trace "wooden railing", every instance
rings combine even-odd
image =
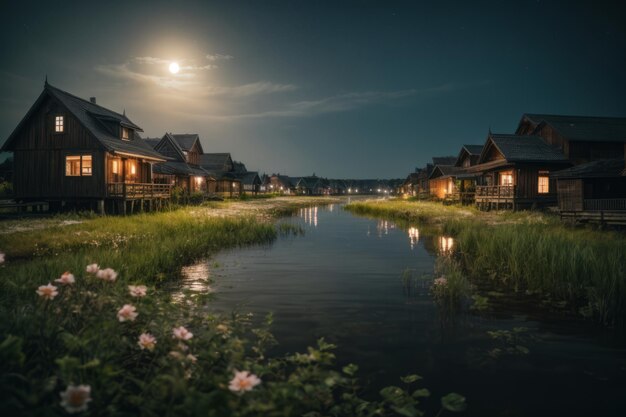
[[[584,199],[584,210],[592,211],[613,210],[626,210],[626,198],[620,199]]]
[[[495,200],[496,199],[507,199],[509,200],[515,197],[515,185],[502,185],[500,186],[476,186],[476,192],[475,194],[476,200],[483,199]]]
[[[137,183],[107,183],[107,195],[112,198],[137,199],[143,198],[147,199],[156,198],[168,198],[171,196],[172,184]]]

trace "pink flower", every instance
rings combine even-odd
[[[196,363],[197,361],[197,357],[191,353],[187,355],[187,359],[192,363]]]
[[[107,269],[102,269],[97,271],[96,276],[101,279],[105,281],[108,281],[113,282],[116,280],[117,276],[118,275],[116,271],[110,268],[105,268]]]
[[[99,270],[99,265],[95,263],[91,264],[86,266],[86,272],[90,274],[97,274]]]
[[[138,313],[136,313],[136,308],[130,304],[126,304],[118,311],[117,316],[120,322],[129,321],[134,321],[138,315]]]
[[[50,284],[46,285],[45,285],[38,287],[37,294],[47,300],[51,300],[57,296],[58,294],[57,287]]]
[[[150,351],[154,350],[155,346],[157,342],[155,337],[149,333],[142,333],[139,337],[138,344],[142,350],[146,349]]]
[[[229,389],[234,392],[242,393],[246,391],[251,391],[253,388],[261,383],[261,381],[255,374],[251,374],[247,371],[235,371],[235,375],[233,379],[229,382]]]
[[[62,274],[60,278],[55,280],[55,282],[57,282],[63,285],[69,285],[74,283],[75,282],[75,278],[73,274],[72,274],[68,271],[67,271]]]
[[[0,264],[4,263],[5,261],[5,254],[2,252],[0,252]]]
[[[146,296],[147,291],[147,287],[143,285],[133,286],[135,285],[129,285],[128,287],[130,295],[134,297],[142,297]]]
[[[69,384],[65,391],[60,393],[61,399],[61,406],[69,413],[75,413],[87,410],[89,402],[92,400],[90,396],[91,387],[88,385],[81,385],[75,386]]]
[[[177,339],[182,340],[184,341],[189,340],[193,337],[193,333],[189,332],[185,327],[181,326],[173,329],[173,337]]]
[[[434,280],[434,285],[437,286],[446,286],[447,284],[447,279],[444,277],[440,277]]]

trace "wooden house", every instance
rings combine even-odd
[[[295,185],[300,178],[290,177],[285,175],[277,174],[273,174],[268,177],[268,182],[266,188],[268,192],[273,193],[288,195],[295,193]]]
[[[152,180],[152,164],[168,159],[152,149],[138,134],[143,130],[127,117],[98,105],[95,98],[85,100],[52,86],[46,82],[42,92],[2,147],[2,151],[9,151],[14,153],[14,186],[15,200],[19,202],[46,201],[51,209],[59,209],[64,206],[73,206],[96,209],[100,212],[118,210],[125,213],[127,206],[143,208],[170,198],[170,184],[154,184]]]
[[[254,171],[246,171],[244,172],[238,172],[235,174],[236,178],[240,181],[243,193],[247,195],[257,195],[261,190],[262,181],[258,174],[258,172]]]
[[[533,135],[542,137],[546,143],[561,151],[573,165],[604,159],[610,159],[622,154],[626,138],[626,118],[553,115],[528,113],[523,115],[515,133],[519,135]]]
[[[314,175],[310,176],[301,177],[295,185],[296,193],[300,195],[329,195],[331,192],[330,186],[327,180]]]
[[[569,167],[571,164],[562,152],[548,144],[539,136],[525,136],[505,134],[495,134],[490,132],[479,158],[478,164],[466,168],[469,173],[479,173],[481,185],[476,186],[475,202],[478,206],[485,209],[496,208],[510,208],[514,209],[556,205],[556,187],[555,180],[550,178],[550,173]]]
[[[215,193],[225,197],[235,197],[240,196],[243,192],[241,181],[237,176],[236,166],[232,158],[230,153],[206,153],[199,155],[199,166],[203,169],[212,177],[216,179]]]
[[[399,188],[398,193],[406,197],[412,197],[418,195],[419,183],[419,179],[420,169],[416,168],[416,170],[408,175],[404,181],[401,184]]]
[[[157,140],[151,139],[145,140],[157,151],[171,160],[154,165],[153,172],[154,181],[158,183],[171,184],[182,189],[188,193],[195,193],[212,194],[216,192],[217,180],[199,165],[200,155],[204,154],[198,134],[181,134],[165,133],[163,137]]]
[[[562,218],[585,222],[596,222],[610,224],[626,225],[626,171],[624,158],[593,161],[556,172],[550,176],[557,182],[558,206]]]

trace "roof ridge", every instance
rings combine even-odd
[[[105,107],[98,104],[77,96],[73,94],[47,83],[44,88],[51,88],[71,97],[75,99],[77,99],[88,104],[102,109],[115,114],[119,116],[123,119],[131,120],[127,118],[128,117],[117,112]]]

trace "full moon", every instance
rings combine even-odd
[[[172,62],[169,66],[169,71],[173,74],[175,74],[179,72],[179,66],[177,62]]]

